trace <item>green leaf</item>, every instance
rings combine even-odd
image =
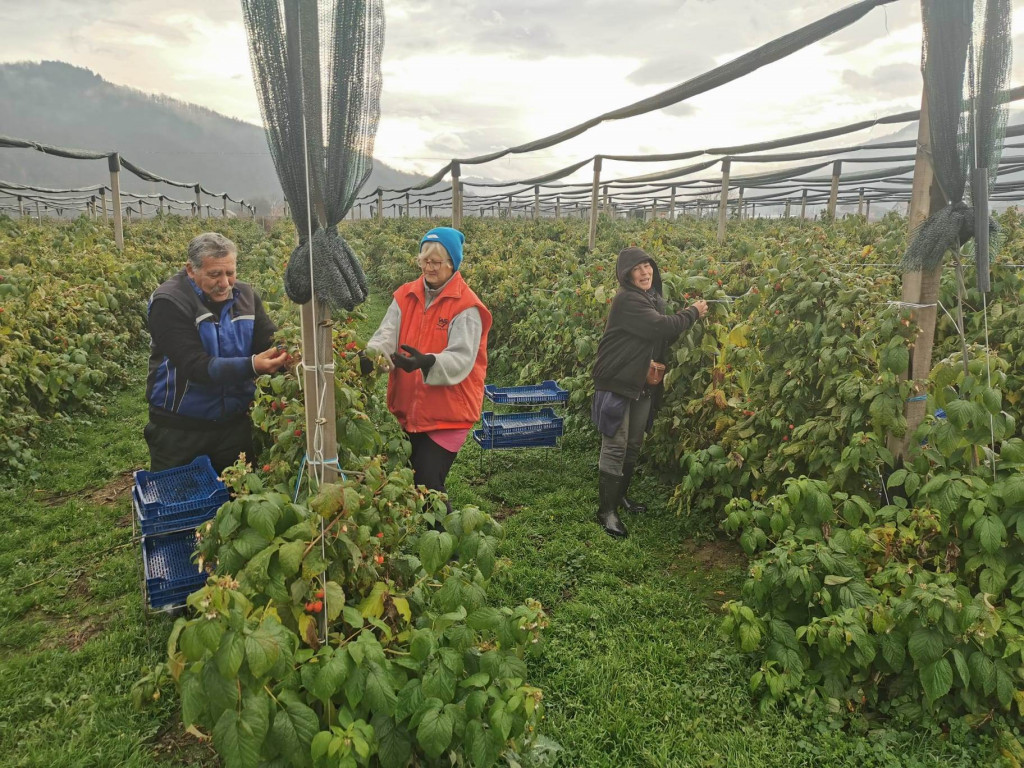
[[[425,571],[429,574],[434,574],[443,565],[447,562],[454,549],[454,538],[446,532],[430,530],[421,537],[419,549],[419,556]]]
[[[987,514],[978,519],[973,528],[974,538],[980,543],[983,550],[991,554],[1002,548],[1006,532],[1005,527],[999,517],[991,514]]]
[[[267,702],[265,696],[252,696],[240,714],[233,709],[225,710],[215,724],[213,731],[213,741],[219,755],[223,761],[225,768],[256,768],[260,761],[260,751],[268,729],[268,719]]]
[[[996,668],[992,660],[987,657],[983,651],[977,651],[968,656],[968,665],[973,683],[975,688],[980,690],[986,695],[990,695],[996,688]]]
[[[378,745],[377,753],[381,768],[406,768],[412,756],[412,747],[411,738],[406,730],[400,727],[388,716],[381,714],[376,714],[372,720],[372,725]]]
[[[492,727],[501,737],[503,743],[508,739],[513,723],[513,715],[508,709],[504,701],[498,700],[492,706],[489,713],[489,721]]]
[[[273,667],[281,653],[279,636],[268,627],[261,625],[245,638],[245,652],[250,672],[257,678],[261,677]]]
[[[854,577],[844,576],[840,576],[829,574],[824,577],[823,583],[828,586],[836,586],[848,583]]]
[[[224,634],[220,647],[214,657],[220,672],[225,678],[236,677],[245,655],[245,640],[237,631],[231,630]]]
[[[181,677],[182,721],[185,725],[197,724],[201,721],[206,705],[206,698],[200,678],[190,669],[184,672]]]
[[[490,768],[494,765],[501,753],[504,745],[500,738],[493,729],[485,729],[481,721],[474,719],[467,724],[464,739],[467,751],[473,768]]]
[[[297,766],[308,765],[311,744],[313,739],[320,730],[320,722],[315,712],[296,697],[285,697],[280,697],[283,707],[277,710],[271,730],[271,735],[281,754],[289,758],[292,764]]]
[[[453,733],[453,724],[451,716],[447,713],[439,709],[430,709],[422,717],[417,728],[416,737],[418,742],[428,756],[434,759],[438,758],[448,746],[451,741]]]
[[[422,677],[422,688],[424,696],[438,699],[443,703],[449,703],[453,701],[456,687],[456,675],[437,659],[430,665]]]
[[[377,663],[368,664],[365,686],[364,699],[372,711],[383,713],[390,716],[394,711],[397,698],[390,679],[386,671]]]
[[[489,536],[482,537],[476,553],[476,562],[479,569],[484,578],[490,578],[494,570],[496,559],[495,555],[496,549],[496,541],[495,537]]]
[[[246,515],[246,523],[269,541],[274,538],[276,523],[280,516],[280,509],[272,503],[261,499],[247,501],[245,505]]]
[[[941,658],[922,667],[919,672],[920,679],[928,702],[932,704],[951,690],[953,679],[952,667],[947,659]]]
[[[341,614],[346,605],[346,597],[342,587],[333,581],[328,581],[325,586],[325,608],[327,612],[327,619],[332,622]]]
[[[325,702],[341,690],[350,670],[350,663],[347,653],[343,650],[339,650],[332,655],[324,662],[320,662],[321,667],[313,683],[310,687],[310,692],[319,699]]]
[[[359,611],[362,618],[379,618],[383,615],[384,605],[384,597],[388,590],[387,584],[383,582],[377,582],[373,586],[370,594],[366,596],[360,604]]]
[[[486,630],[496,631],[503,620],[501,612],[492,607],[482,607],[473,611],[467,618],[466,623],[473,629],[479,631]]]
[[[968,425],[972,411],[970,402],[963,400],[952,400],[944,407],[949,421],[954,426],[961,431],[965,429]]]
[[[482,714],[486,706],[489,697],[486,691],[480,690],[476,690],[467,696],[464,701],[467,715],[471,718],[479,718]]]
[[[909,638],[908,645],[911,656],[917,666],[922,667],[936,662],[943,655],[944,645],[943,636],[938,630],[925,628],[921,628],[912,633]]]
[[[958,649],[952,649],[952,655],[956,669],[963,683],[963,688],[970,688],[971,677],[969,668],[966,660],[962,652]]]
[[[279,549],[279,560],[282,571],[285,576],[290,576],[298,573],[301,567],[303,554],[308,544],[306,541],[298,540],[281,545]]]

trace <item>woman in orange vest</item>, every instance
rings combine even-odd
[[[490,312],[463,279],[459,269],[462,262],[465,237],[461,231],[448,227],[432,228],[421,240],[417,261],[423,276],[399,287],[381,324],[367,344],[367,352],[376,353],[389,369],[387,404],[412,443],[411,462],[416,483],[444,493],[446,477],[466,436],[481,414],[487,361],[487,338],[492,320]],[[373,364],[365,357],[360,364],[366,373]]]

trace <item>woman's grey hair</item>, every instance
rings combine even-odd
[[[192,239],[188,246],[188,259],[194,269],[202,269],[203,261],[206,257],[220,258],[232,255],[237,255],[237,248],[234,242],[221,234],[214,232],[207,232],[199,235]]]

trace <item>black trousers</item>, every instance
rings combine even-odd
[[[430,489],[446,493],[445,481],[458,453],[446,450],[435,442],[426,433],[406,433],[412,445],[411,464],[414,471],[414,482],[418,485],[422,485]],[[451,511],[451,503],[446,503],[449,514]]]
[[[160,471],[189,464],[199,455],[208,455],[215,471],[219,474],[238,459],[239,453],[245,453],[246,460],[252,463],[256,461],[251,419],[245,418],[221,429],[208,431],[186,430],[148,422],[144,430],[144,436],[149,447],[151,471]]]

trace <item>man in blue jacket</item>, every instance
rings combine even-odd
[[[237,248],[231,240],[215,232],[200,234],[189,243],[186,266],[156,289],[150,298],[148,322],[152,342],[146,392],[149,405],[149,422],[143,431],[150,451],[151,472],[188,464],[199,455],[208,455],[217,473],[236,461],[241,452],[252,461],[254,450],[249,411],[255,390],[255,376],[279,370],[287,361],[288,353],[272,346],[276,329],[251,285],[236,280]]]

